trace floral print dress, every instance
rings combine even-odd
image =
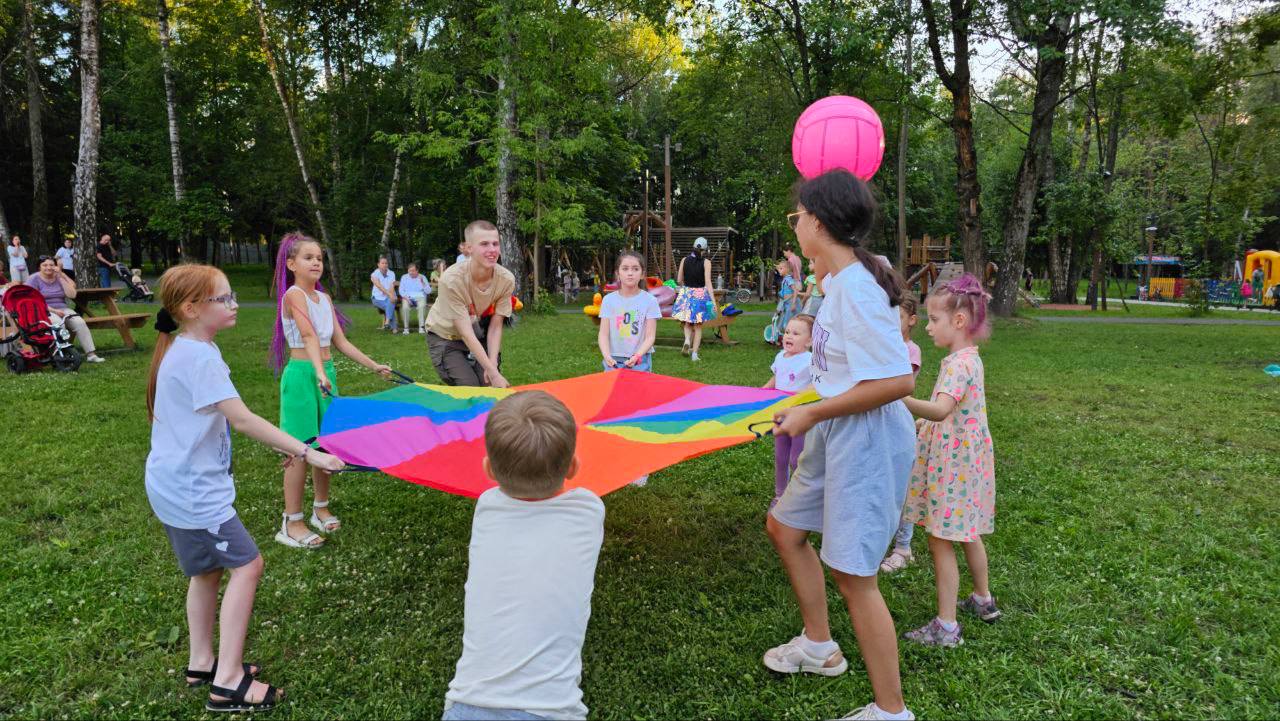
[[[918,434],[916,459],[910,477],[903,518],[924,527],[931,535],[950,541],[970,542],[994,531],[995,507],[994,452],[987,419],[983,365],[977,349],[971,346],[944,357],[931,399],[943,394],[956,398],[956,408],[948,418],[940,422],[925,421]]]

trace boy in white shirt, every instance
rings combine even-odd
[[[587,713],[580,688],[582,647],[589,618],[595,570],[603,538],[604,505],[596,495],[582,487],[563,492],[564,481],[578,471],[575,418],[562,403],[543,391],[524,391],[505,398],[495,405],[486,419],[484,471],[499,484],[478,497],[473,521],[464,609],[463,652],[446,695],[443,719],[586,719]]]

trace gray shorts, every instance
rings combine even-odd
[[[251,562],[259,556],[259,550],[237,515],[218,525],[207,529],[184,529],[162,524],[183,573],[189,577],[199,576],[214,570],[239,568]]]
[[[806,434],[804,450],[787,488],[771,512],[775,520],[790,528],[823,533],[821,559],[831,568],[850,575],[876,576],[880,563],[899,526],[909,478],[915,454],[915,433],[911,415],[902,402],[894,402],[868,412],[822,421]]]

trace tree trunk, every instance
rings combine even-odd
[[[956,152],[957,227],[963,253],[965,270],[980,278],[986,277],[986,251],[981,232],[981,191],[978,176],[978,161],[972,121],[972,94],[970,79],[968,30],[973,11],[972,0],[949,0],[949,20],[955,68],[947,70],[941,49],[939,29],[932,0],[921,0],[930,50],[939,79],[951,94],[953,107],[951,123]]]
[[[1070,15],[1058,15],[1036,37],[1038,55],[1035,92],[1028,140],[1016,178],[1011,206],[1004,232],[1004,250],[993,299],[993,310],[997,315],[1008,316],[1014,313],[1024,266],[1026,244],[1034,209],[1034,204],[1043,178],[1052,177],[1052,132],[1055,113],[1059,100],[1066,69],[1066,47],[1071,19]]]
[[[9,243],[9,239],[11,236],[11,232],[3,206],[2,202],[0,202],[0,242],[3,242],[7,246]]]
[[[402,161],[402,151],[397,147],[394,163],[393,174],[389,191],[381,239],[382,253],[390,258],[390,246],[389,241],[391,225],[393,221],[396,197],[400,178]]]
[[[342,301],[346,296],[341,283],[341,271],[333,251],[333,244],[325,221],[322,207],[315,183],[308,169],[299,127],[281,78],[278,66],[271,48],[262,0],[254,0],[254,7],[258,18],[261,34],[261,45],[277,94],[280,99],[302,178],[319,227],[326,257],[330,265],[334,294]]]
[[[911,0],[904,0],[904,13],[906,17],[906,26],[904,56],[904,75],[907,84],[901,108],[897,165],[897,195],[898,217],[896,239],[897,243],[897,269],[901,272],[905,271],[907,256],[906,191],[906,175],[908,143],[908,102],[911,86],[913,24],[911,18]]]
[[[34,37],[35,30],[34,7],[32,0],[24,0],[23,24],[24,29],[25,70],[26,78],[29,128],[32,162],[33,199],[29,243],[32,247],[41,248],[45,247],[48,224],[48,187],[42,124],[44,99],[40,84]]]
[[[496,204],[497,225],[501,241],[501,251],[502,265],[515,275],[516,295],[523,295],[525,281],[524,256],[518,235],[515,199],[516,163],[512,148],[518,131],[515,92],[512,83],[514,64],[511,54],[515,39],[510,37],[502,61],[502,74],[498,80],[498,92],[500,99],[500,120],[502,127],[499,133],[498,157],[497,162]]]
[[[182,158],[177,109],[176,89],[169,52],[170,36],[168,17],[167,0],[157,0],[158,32],[161,50],[160,54],[166,98],[166,103],[174,198],[177,204],[181,205],[185,196],[185,176]],[[178,240],[180,257],[186,259],[189,254],[186,241],[188,233],[185,227],[180,233]]]
[[[97,281],[95,250],[97,236],[96,189],[101,121],[100,115],[99,20],[98,0],[82,0],[80,7],[80,42],[79,63],[81,104],[78,157],[75,169],[73,192],[74,219],[76,236],[76,265],[77,277],[83,279],[86,286]]]

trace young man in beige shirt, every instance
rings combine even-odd
[[[500,241],[496,227],[488,221],[478,220],[468,225],[463,234],[470,251],[470,260],[450,266],[440,277],[437,299],[429,311],[426,323],[428,348],[432,362],[444,383],[457,386],[489,386],[506,389],[510,385],[498,369],[503,327],[501,320],[512,315],[511,297],[516,285],[513,273],[499,265]],[[479,340],[476,322],[491,306],[496,318],[489,325],[484,344]]]

